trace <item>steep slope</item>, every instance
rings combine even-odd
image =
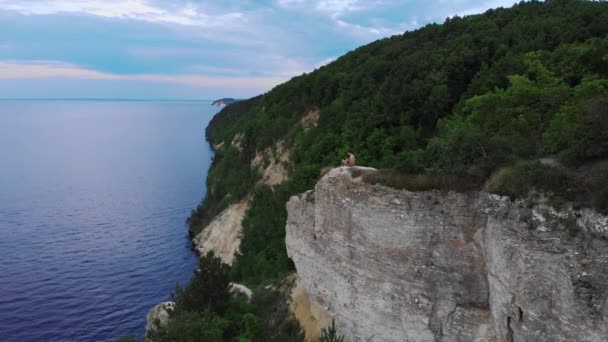
[[[605,341],[608,330],[608,218],[588,210],[558,212],[547,206],[527,208],[524,204],[482,192],[461,193],[432,191],[412,192],[367,184],[359,177],[354,179],[348,167],[333,170],[318,182],[315,189],[288,201],[287,248],[313,306],[324,308],[335,318],[348,341]],[[570,236],[568,225],[575,225],[579,231],[576,237]]]

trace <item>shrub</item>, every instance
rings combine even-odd
[[[263,318],[264,317],[262,333],[259,337],[258,341],[277,341],[304,342],[304,334],[298,321],[293,316],[289,308],[287,295],[291,292],[278,291],[272,288],[263,288],[255,292],[251,302],[261,309]]]
[[[222,263],[221,259],[215,256],[211,251],[200,259],[199,267],[198,271],[185,288],[177,287],[175,292],[172,297],[176,304],[175,309],[175,314],[178,315],[182,312],[186,311],[197,312],[204,312],[209,311],[222,315],[228,304],[230,296],[229,287],[228,266]]]
[[[537,161],[524,161],[497,171],[488,181],[485,186],[486,191],[510,197],[513,200],[517,198],[526,198],[532,189],[551,195],[562,197],[564,199],[575,200],[580,191],[580,187],[574,175],[564,168],[547,165]]]

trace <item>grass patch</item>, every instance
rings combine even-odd
[[[521,161],[513,165],[500,169],[487,179],[480,175],[470,173],[458,175],[425,173],[420,174],[404,173],[393,170],[368,171],[358,170],[351,171],[353,177],[361,177],[366,184],[378,184],[398,189],[403,189],[411,191],[423,191],[434,190],[464,192],[483,190],[508,197],[512,200],[519,199],[529,200],[534,202],[540,199],[539,194],[544,195],[552,207],[560,208],[572,203],[574,208],[589,207],[594,209],[603,214],[608,214],[608,161],[602,161],[582,166],[576,169],[544,164],[538,161]]]
[[[392,170],[380,170],[380,171],[363,174],[362,179],[369,184],[378,184],[398,189],[405,189],[411,191],[420,191],[435,190],[465,192],[479,190],[483,180],[472,175],[457,175],[435,174],[412,174],[402,173]]]
[[[528,199],[532,189],[547,196],[550,204],[555,207],[560,207],[560,204],[571,202],[575,208],[590,207],[604,214],[608,213],[608,163],[602,162],[586,165],[577,169],[546,165],[536,161],[524,161],[499,170],[487,181],[484,190],[506,196],[513,200],[517,198]]]

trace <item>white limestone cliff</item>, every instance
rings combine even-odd
[[[608,333],[608,226],[606,217],[589,210],[559,212],[549,207],[528,207],[521,201],[512,202],[506,198],[482,192],[464,194],[438,191],[414,192],[367,184],[351,175],[352,168],[339,168],[333,170],[320,180],[314,190],[291,198],[287,205],[288,215],[286,242],[288,252],[295,264],[300,281],[312,305],[321,308],[336,319],[338,330],[350,341],[607,341]]]

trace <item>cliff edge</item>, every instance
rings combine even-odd
[[[335,318],[338,329],[347,341],[605,341],[608,334],[608,218],[590,210],[556,209],[540,205],[529,207],[523,202],[482,192],[463,193],[432,191],[414,192],[367,184],[359,177],[352,176],[353,168],[339,168],[331,171],[317,183],[314,190],[291,198],[287,205],[288,214],[286,240],[288,253],[294,262],[301,282],[315,308],[322,309]],[[358,172],[374,172],[367,168]]]

